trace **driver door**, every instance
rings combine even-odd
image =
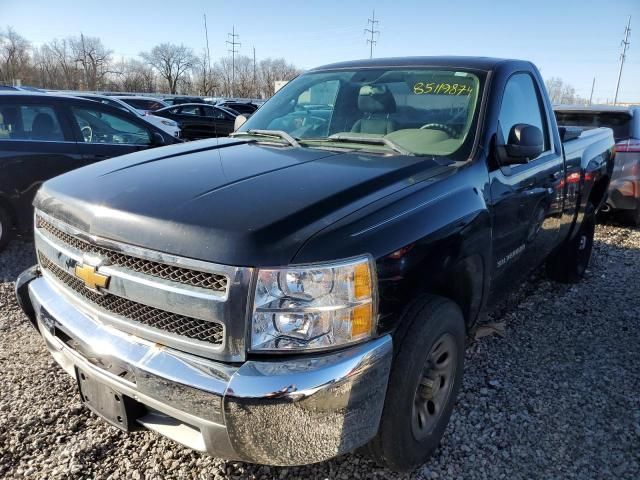
[[[123,114],[104,108],[99,104],[88,106],[82,105],[70,105],[70,116],[77,141],[78,148],[83,160],[87,164],[149,148],[153,146],[153,136],[151,131],[135,119],[124,113]]]

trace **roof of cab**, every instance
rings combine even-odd
[[[412,67],[435,66],[458,68],[466,68],[489,71],[493,69],[498,64],[512,60],[498,58],[486,57],[454,56],[417,56],[413,57],[395,57],[357,60],[335,63],[322,66],[311,69],[310,71],[315,71],[341,69],[362,68],[389,67]]]

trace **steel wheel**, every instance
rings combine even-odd
[[[436,340],[426,359],[422,376],[416,390],[414,399],[412,417],[412,432],[415,439],[420,440],[431,434],[450,399],[457,367],[457,358],[458,354],[455,339],[451,334],[445,333]]]

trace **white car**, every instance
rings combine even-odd
[[[122,109],[142,118],[142,119],[166,132],[175,137],[180,138],[181,134],[181,130],[177,122],[172,120],[159,117],[152,115],[152,111],[136,107],[135,105],[130,104],[128,99],[140,99],[155,102],[159,104],[161,109],[164,105],[162,101],[151,98],[139,97],[121,97],[93,94],[82,94],[76,96],[92,100]]]

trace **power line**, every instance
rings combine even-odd
[[[620,57],[620,66],[618,76],[613,104],[616,105],[617,101],[622,72],[626,56],[626,51],[629,45],[630,45],[629,36],[631,30],[630,28],[631,14],[628,19],[628,22],[624,32],[624,38],[621,43],[622,51]]]
[[[369,34],[371,36],[366,40],[370,47],[370,59],[373,55],[373,48],[376,43],[377,45],[377,40],[374,40],[374,36],[377,39],[380,33],[380,30],[376,30],[376,25],[380,22],[377,20],[375,20],[375,8],[373,11],[372,18],[367,18],[367,28],[364,30],[365,34]]]
[[[241,46],[241,43],[236,41],[236,38],[239,38],[239,34],[235,34],[235,26],[232,27],[232,32],[228,34],[228,38],[232,39],[225,42],[232,47],[228,52],[232,54],[232,73],[231,92],[231,97],[233,97],[233,89],[235,82],[235,56],[238,52],[235,46]]]

